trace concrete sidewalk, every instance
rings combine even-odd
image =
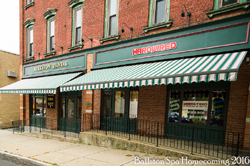
[[[0,130],[0,155],[17,158],[21,160],[36,162],[36,164],[29,164],[32,165],[50,165],[73,166],[116,166],[120,165],[124,166],[139,165],[171,165],[171,161],[175,165],[191,166],[196,165],[215,165],[213,166],[222,165],[227,165],[225,164],[194,164],[195,160],[184,159],[171,156],[162,156],[124,150],[112,149],[108,148],[76,143],[63,142],[56,140],[45,139],[27,136],[22,134],[14,134],[10,131],[4,130]]]

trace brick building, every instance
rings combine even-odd
[[[0,76],[1,80],[0,83],[0,87],[3,87],[9,84],[16,82],[20,80],[19,69],[19,55],[12,53],[6,51],[0,50]],[[4,128],[11,127],[12,125],[12,121],[19,120],[20,116],[19,106],[19,102],[20,98],[18,94],[9,94],[11,95],[5,94],[0,94],[0,128]]]
[[[16,93],[23,94],[20,101],[20,119],[34,119],[38,117],[43,121],[45,127],[49,127],[51,123],[48,119],[55,119],[55,129],[64,130],[69,126],[69,128],[83,131],[92,128],[89,122],[94,115],[100,119],[101,123],[99,128],[104,130],[108,123],[115,123],[122,127],[118,129],[110,128],[108,130],[127,132],[127,119],[156,121],[163,123],[163,134],[182,135],[182,130],[189,126],[201,129],[208,135],[219,137],[224,141],[226,132],[240,133],[243,137],[243,150],[250,150],[250,98],[249,89],[250,85],[249,68],[249,40],[250,14],[248,9],[250,2],[246,0],[218,0],[198,1],[194,4],[190,1],[164,0],[141,0],[137,1],[125,0],[70,0],[52,1],[20,0],[20,57],[22,80],[14,85],[2,87],[0,93]],[[172,133],[172,127],[178,127],[180,132]],[[215,131],[212,135],[209,131]]]

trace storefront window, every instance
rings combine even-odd
[[[170,94],[169,101],[169,119],[168,117],[169,122],[175,122],[175,123],[179,122],[179,116],[180,108],[180,104],[181,98],[180,100],[181,92],[180,90],[171,90],[169,96]]]
[[[104,91],[104,96],[103,109],[104,113],[103,111],[105,117],[110,117],[111,105],[111,91]]]
[[[115,91],[115,115],[113,116],[118,117],[124,117],[125,107],[125,91]]]
[[[220,89],[221,90],[217,89],[219,90],[213,90],[212,103],[211,113],[210,120],[210,125],[215,126],[223,126],[224,122],[224,110],[225,104],[226,90]]]
[[[81,119],[82,105],[82,98],[81,97],[77,97],[77,119]]]
[[[75,100],[73,99],[67,99],[67,120],[73,121],[74,119],[74,110]]]
[[[61,105],[60,116],[61,118],[65,118],[65,97],[62,97],[61,100]]]
[[[46,116],[46,102],[47,104],[46,99],[46,97],[34,97],[32,98],[33,104],[33,106],[32,115],[41,116]]]
[[[130,101],[129,114],[129,118],[137,118],[138,108],[138,91],[130,91]]]
[[[209,101],[209,90],[184,90],[182,106],[181,122],[184,123],[198,124],[205,125],[207,124],[208,109]]]

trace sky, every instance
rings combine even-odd
[[[0,0],[0,50],[1,50],[17,54],[19,54],[19,0]]]

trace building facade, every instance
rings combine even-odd
[[[250,14],[248,9],[250,2],[246,0],[220,0],[198,1],[194,4],[189,1],[161,0],[132,1],[128,0],[72,0],[52,1],[20,0],[20,37],[21,41],[20,54],[20,68],[23,79],[16,84],[1,88],[1,93],[21,93],[20,119],[34,119],[38,117],[43,121],[44,127],[49,127],[53,120],[55,130],[78,130],[82,131],[94,128],[89,123],[95,115],[99,122],[98,128],[117,131],[128,132],[128,119],[133,119],[134,130],[137,134],[136,128],[141,125],[140,120],[162,122],[162,135],[175,135],[182,136],[189,126],[196,127],[212,137],[219,137],[223,141],[226,137],[225,132],[240,133],[243,137],[243,150],[250,150],[250,107],[249,46],[249,40]],[[109,126],[121,126],[116,128]]]
[[[12,53],[6,51],[0,50],[0,75],[1,79],[0,83],[0,87],[3,87],[9,84],[16,82],[20,80],[19,67],[19,55]],[[7,128],[12,126],[12,121],[19,120],[20,118],[20,113],[19,109],[20,105],[19,102],[20,98],[18,94],[9,94],[11,95],[5,94],[0,94],[0,128]]]

